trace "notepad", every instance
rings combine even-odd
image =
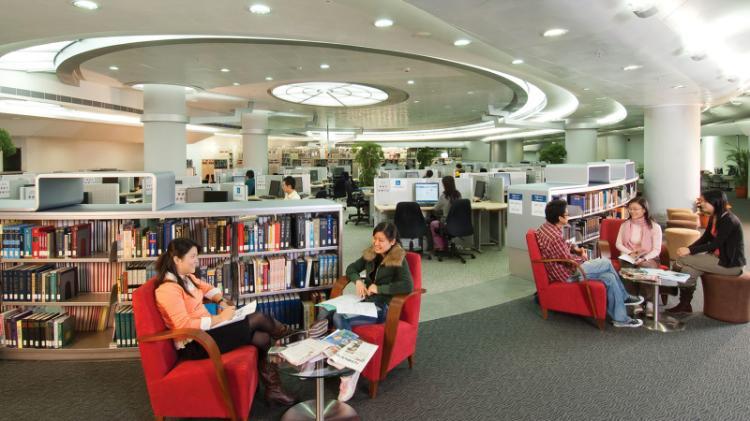
[[[254,301],[236,310],[234,314],[232,319],[219,323],[211,327],[211,329],[215,329],[223,326],[243,320],[246,316],[255,312],[257,304],[258,303]]]

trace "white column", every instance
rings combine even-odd
[[[508,163],[518,163],[523,160],[523,139],[507,139],[506,142],[506,158]]]
[[[717,162],[717,146],[719,142],[719,137],[715,136],[703,136],[700,140],[701,149],[700,164],[701,170],[707,170],[714,172],[715,168],[719,166],[723,166],[723,162]]]
[[[490,160],[493,162],[507,162],[507,153],[506,146],[504,142],[496,141],[490,143]]]
[[[625,136],[621,135],[609,135],[606,139],[607,150],[606,157],[612,159],[623,159],[627,157],[626,147],[627,143]]]
[[[670,105],[646,108],[644,122],[644,168],[645,192],[650,204],[651,215],[662,221],[666,219],[666,209],[676,207],[690,208],[700,193],[700,105]]]
[[[141,118],[144,126],[144,171],[172,171],[178,176],[185,175],[187,158],[186,143],[186,126],[188,119],[186,114],[185,93],[184,87],[172,85],[145,84],[144,89],[144,112]]]
[[[248,113],[242,115],[241,119],[242,127],[243,167],[261,170],[264,174],[268,173],[268,117],[264,114]]]
[[[565,146],[567,154],[566,163],[583,163],[595,161],[597,157],[596,153],[597,141],[597,130],[594,128],[566,128],[565,133]]]

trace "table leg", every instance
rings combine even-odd
[[[319,377],[316,381],[316,399],[303,402],[295,405],[287,410],[283,415],[281,421],[322,421],[326,420],[331,421],[359,421],[360,418],[355,410],[348,404],[334,400],[325,401],[324,394],[324,379]]]
[[[473,236],[473,249],[477,252],[482,254],[481,247],[481,232],[480,228],[481,222],[481,214],[479,210],[472,209],[472,221],[474,233]]]
[[[682,322],[670,316],[664,314],[660,314],[659,307],[659,284],[654,282],[653,311],[653,319],[652,323],[644,322],[644,327],[649,330],[661,332],[666,332],[681,331],[685,329],[685,324]]]

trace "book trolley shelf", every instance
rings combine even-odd
[[[529,280],[533,280],[525,237],[528,229],[536,229],[545,222],[544,210],[547,202],[556,199],[565,199],[568,203],[569,225],[563,229],[563,234],[567,241],[587,249],[590,257],[597,257],[596,241],[599,237],[599,223],[602,218],[613,216],[622,217],[628,202],[636,196],[638,179],[633,161],[613,160],[611,161],[580,164],[568,164],[548,165],[545,169],[546,183],[511,185],[508,190],[508,247],[510,272],[514,275]]]
[[[59,348],[0,344],[0,359],[53,360],[89,359],[131,359],[139,356],[134,332],[128,331],[118,320],[133,320],[129,293],[154,273],[152,266],[161,250],[171,238],[189,237],[205,247],[198,256],[202,277],[223,290],[225,296],[240,304],[255,300],[273,304],[278,297],[296,297],[295,304],[301,304],[299,295],[329,290],[338,275],[342,274],[342,206],[332,201],[320,199],[289,201],[276,200],[243,202],[195,203],[178,204],[162,201],[161,196],[170,196],[169,189],[159,189],[154,184],[154,201],[146,204],[104,205],[69,204],[41,206],[39,210],[26,209],[31,204],[0,203],[0,233],[2,249],[0,256],[0,311],[33,309],[37,313],[66,313],[76,317],[72,342]],[[248,277],[241,276],[250,263],[272,260],[315,262],[314,268],[321,271],[321,276],[309,276],[305,283],[280,282],[263,284],[273,277],[261,278],[249,289]],[[75,272],[75,294],[66,298],[66,292],[57,298],[40,287],[53,285],[43,280],[17,274],[38,270]],[[282,221],[301,221],[307,243],[302,246],[288,239],[301,236]],[[33,227],[54,227],[59,235],[54,246],[48,243],[54,237],[32,236]],[[27,227],[26,239],[40,242],[23,250],[18,243],[21,232],[13,232],[13,228],[23,224]],[[68,237],[71,227],[89,225],[88,238],[79,234],[77,244]],[[116,176],[122,173],[74,173],[69,179]],[[115,329],[132,334],[132,343],[115,344]],[[131,271],[141,271],[138,280],[130,279]],[[3,329],[6,339],[11,334]],[[279,244],[269,244],[274,238]],[[80,257],[71,256],[77,251]],[[323,260],[326,264],[323,277]]]

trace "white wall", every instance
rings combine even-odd
[[[477,140],[473,141],[466,142],[467,147],[462,154],[462,159],[468,161],[490,161],[490,145],[491,144]]]
[[[215,135],[194,143],[187,145],[187,159],[192,161],[197,175],[203,178],[201,161],[204,159],[228,159],[228,155],[219,151],[232,151],[232,155],[235,162],[241,156],[242,148],[242,140],[240,137]]]
[[[598,137],[596,143],[596,161],[602,161],[608,158],[608,137]]]
[[[714,172],[715,168],[722,167],[725,173],[728,171],[729,164],[725,161],[730,150],[735,149],[738,145],[747,150],[748,139],[747,136],[740,135],[738,136],[703,136],[701,139],[701,170],[707,170]]]
[[[15,146],[22,148],[22,170],[32,172],[72,171],[101,168],[114,168],[122,170],[142,171],[144,162],[143,157],[143,143],[112,142],[55,138],[44,138],[26,137],[26,138],[13,138]]]
[[[626,158],[634,161],[643,166],[644,160],[644,144],[643,135],[626,135]]]
[[[537,151],[528,151],[524,150],[523,156],[523,160],[526,161],[533,162],[537,162],[539,159],[539,152]]]

